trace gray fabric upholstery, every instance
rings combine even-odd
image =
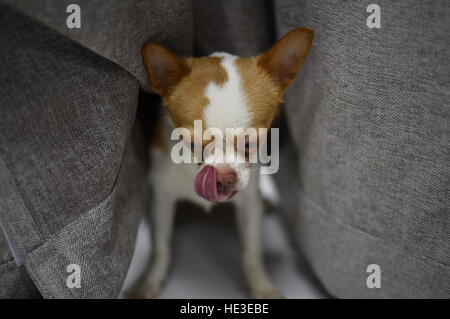
[[[297,207],[289,207],[296,238],[319,277],[329,291],[340,297],[450,297],[450,155],[449,151],[450,121],[450,81],[448,53],[450,46],[448,35],[450,7],[446,1],[431,2],[411,1],[397,2],[377,1],[381,8],[382,29],[368,29],[365,24],[365,8],[371,2],[339,2],[333,3],[280,1],[275,6],[278,35],[297,25],[309,25],[317,31],[312,53],[299,78],[286,96],[286,111],[297,161],[290,156],[282,167],[279,176],[285,184],[293,180],[285,171],[296,171],[297,180],[291,186],[297,192]],[[381,289],[368,289],[366,285],[366,269],[369,264],[378,264],[381,268]]]
[[[0,38],[1,56],[0,87],[0,151],[1,209],[2,224],[7,225],[23,259],[25,268],[44,297],[115,297],[119,292],[132,254],[136,231],[143,209],[146,162],[132,141],[139,136],[132,133],[137,105],[139,84],[131,74],[118,66],[24,16],[2,5],[0,22],[2,31]],[[69,289],[65,287],[66,267],[73,263],[80,265],[84,284],[81,289]],[[7,268],[0,273],[2,286],[7,284],[12,278]],[[2,295],[16,297],[16,290],[1,289]],[[11,255],[2,253],[3,262],[11,262]],[[143,143],[137,143],[142,155]]]
[[[140,47],[149,40],[161,43],[181,54],[205,55],[218,50],[246,56],[258,53],[291,28],[303,25],[313,27],[317,32],[312,52],[297,80],[288,91],[284,108],[289,129],[283,143],[281,168],[277,176],[282,193],[285,213],[299,248],[329,292],[338,297],[450,297],[450,204],[449,105],[448,38],[450,7],[446,0],[427,3],[418,0],[398,2],[378,1],[382,9],[382,29],[369,29],[366,25],[368,1],[353,2],[268,1],[137,1],[76,1],[82,7],[82,28],[69,30],[65,25],[67,0],[1,0],[0,8],[0,181],[0,297],[36,297],[38,292],[47,298],[117,297],[132,254],[138,222],[144,210],[147,166],[140,125],[135,121],[139,87],[149,91],[140,56]],[[82,271],[82,289],[68,289],[65,285],[66,267],[72,263],[80,264]],[[381,289],[367,289],[366,266],[379,263],[382,271]]]
[[[145,70],[142,65],[141,52],[142,45],[151,40],[165,45],[180,54],[191,55],[193,42],[192,34],[193,30],[192,10],[190,1],[184,0],[157,0],[111,1],[105,0],[95,1],[83,0],[75,2],[81,7],[81,29],[70,29],[66,27],[66,19],[69,14],[66,11],[67,6],[74,2],[70,0],[2,0],[9,3],[35,19],[101,56],[119,65],[132,74],[146,88],[148,87]]]

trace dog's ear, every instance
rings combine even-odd
[[[291,83],[300,69],[308,55],[313,42],[314,34],[313,29],[302,27],[294,29],[288,33],[278,41],[267,51],[258,57],[258,65],[271,75],[272,78],[280,84],[282,90],[284,91]]]
[[[190,73],[190,68],[184,58],[178,56],[159,44],[151,43],[147,43],[142,50],[143,61],[149,78],[150,83],[155,92],[163,96],[169,95],[171,91],[181,80],[184,77]]]

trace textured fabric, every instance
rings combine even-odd
[[[10,237],[23,255],[25,268],[44,297],[117,297],[125,276],[132,253],[137,226],[143,211],[143,204],[146,166],[143,154],[144,143],[139,143],[137,150],[130,142],[139,135],[130,138],[135,119],[139,90],[139,83],[129,72],[7,7],[1,7],[0,14],[0,48],[9,48],[0,52],[0,140],[1,204],[2,222],[8,225]],[[61,288],[66,282],[66,267],[71,263],[80,265],[84,277],[82,289]],[[11,286],[13,276],[0,272],[3,287]],[[15,271],[18,286],[23,287],[23,272]],[[15,289],[5,290],[2,295],[16,297]],[[11,256],[2,252],[3,262],[11,263]]]
[[[42,298],[41,294],[40,294],[35,285],[29,276],[23,265],[19,266],[14,263],[14,261],[9,261],[0,265],[0,278],[1,282],[0,297],[1,299],[8,298],[24,299],[27,298]]]
[[[380,1],[382,29],[368,29],[365,23],[367,2],[317,2],[277,1],[275,7],[278,36],[298,25],[307,25],[315,28],[316,36],[311,55],[294,86],[289,91],[286,98],[286,111],[297,160],[287,159],[281,171],[296,171],[297,179],[291,187],[297,189],[297,207],[289,209],[298,243],[303,249],[319,277],[330,292],[339,297],[450,297],[450,155],[449,150],[450,122],[449,23],[450,7],[448,1],[406,1],[402,2]],[[368,289],[366,284],[368,264],[378,264],[381,268],[381,289]],[[291,175],[279,174],[285,184],[292,180]]]
[[[69,14],[65,12],[68,5],[75,2],[70,0],[2,0],[29,15],[35,19],[101,56],[108,59],[121,66],[139,80],[145,89],[148,89],[146,74],[142,64],[141,53],[142,46],[150,40],[165,45],[180,54],[191,55],[193,45],[193,23],[191,2],[186,0],[134,0],[130,1],[110,0],[101,0],[93,1],[87,0],[75,1],[81,7],[81,29],[70,29],[66,27],[66,20]]]
[[[233,1],[213,0],[209,1],[193,0],[194,20],[194,53],[199,56],[206,55],[216,52],[226,52],[246,57],[258,54],[272,45],[275,39],[274,18],[274,13],[271,1],[250,0],[244,1]]]
[[[301,25],[315,28],[316,36],[312,52],[298,78],[288,91],[284,108],[287,122],[278,177],[286,216],[299,248],[329,292],[338,297],[450,297],[450,247],[449,94],[450,82],[448,68],[450,6],[447,1],[377,1],[381,8],[382,29],[369,29],[366,25],[368,1],[302,1],[294,0],[260,1],[255,0],[235,1],[77,1],[82,11],[82,29],[65,28],[67,0],[2,0],[0,7],[0,198],[0,297],[36,297],[39,293],[46,297],[116,297],[128,268],[138,223],[144,207],[146,166],[145,145],[140,136],[140,126],[135,120],[140,87],[149,90],[140,56],[141,45],[150,40],[166,45],[177,53],[203,55],[222,50],[245,56],[259,53],[290,29]],[[67,266],[73,262],[81,266],[82,286],[79,290],[66,288]],[[382,272],[380,289],[367,289],[368,264],[379,264]]]
[[[255,14],[243,4],[216,2],[214,7],[221,8],[221,18],[213,21],[214,29],[195,33],[197,46],[204,55],[223,48],[242,55],[257,54],[273,41],[272,22],[278,38],[296,26],[308,26],[316,29],[312,52],[298,78],[286,95],[284,108],[292,140],[283,135],[280,170],[277,175],[287,219],[292,228],[297,243],[330,293],[339,297],[450,297],[450,149],[450,80],[448,54],[450,47],[450,5],[445,1],[406,1],[400,2],[380,1],[382,29],[369,29],[366,24],[368,1],[353,2],[331,1],[319,2],[282,0],[272,2],[273,17],[264,14],[265,7],[253,5]],[[382,289],[368,289],[366,285],[369,264],[379,264],[382,272]],[[253,42],[248,44],[248,33],[234,30],[257,25]],[[213,13],[215,9],[208,8],[202,15]],[[196,31],[203,22],[194,22]]]

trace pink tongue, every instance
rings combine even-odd
[[[210,165],[206,165],[197,175],[195,181],[195,189],[198,195],[207,200],[213,202],[219,201],[220,200],[219,196],[217,192],[217,182],[216,175],[217,173],[215,168]]]

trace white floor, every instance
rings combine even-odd
[[[160,294],[160,298],[247,298],[246,288],[241,266],[241,252],[234,217],[231,212],[221,210],[206,214],[199,210],[190,209],[188,213],[179,213],[177,220],[173,242],[173,253],[172,266],[166,283]],[[284,230],[276,213],[266,214],[264,225],[265,257],[268,270],[275,285],[286,298],[327,298],[325,294],[304,263],[297,258],[289,244]],[[150,255],[151,246],[150,231],[147,223],[143,222],[140,226],[137,243],[131,266],[124,285],[123,291],[127,291],[143,272]]]

